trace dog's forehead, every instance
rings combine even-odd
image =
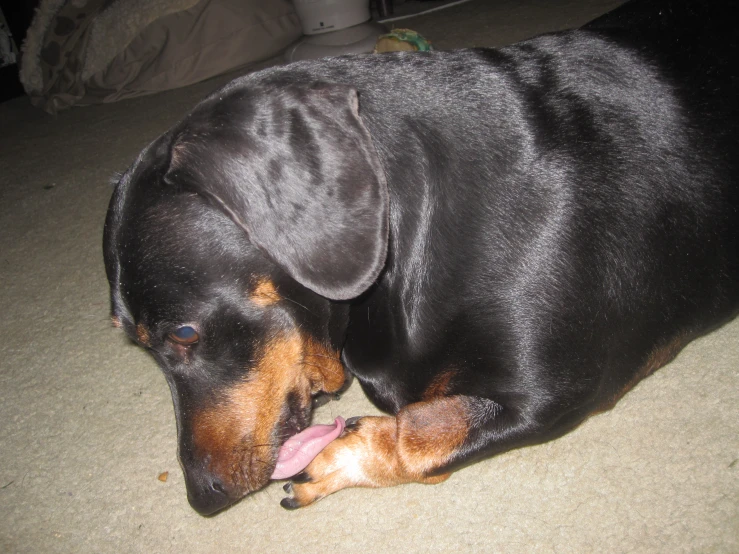
[[[195,193],[177,193],[163,196],[154,201],[129,204],[130,212],[124,216],[114,245],[118,266],[117,290],[114,294],[114,313],[117,307],[130,314],[130,319],[137,319],[142,312],[155,319],[161,311],[171,312],[160,316],[176,317],[178,312],[186,312],[198,301],[212,297],[217,291],[246,294],[246,287],[251,274],[257,272],[266,273],[265,261],[243,232],[229,218]]]

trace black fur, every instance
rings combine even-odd
[[[188,414],[246,374],[256,346],[283,329],[297,327],[342,351],[342,361],[377,405],[392,413],[420,399],[439,372],[455,370],[446,394],[467,396],[479,409],[464,446],[440,472],[498,452],[559,436],[619,395],[639,375],[657,350],[686,342],[735,316],[739,307],[738,66],[737,34],[722,2],[652,1],[630,3],[578,30],[546,35],[501,49],[357,56],[294,64],[240,77],[202,102],[175,127],[148,146],[119,182],[107,217],[104,246],[114,314],[134,339],[140,321],[150,329],[150,347],[169,379],[178,416],[181,458],[187,473],[200,471],[188,441]],[[243,301],[248,283],[268,276],[287,300],[278,310],[263,311]],[[182,324],[195,324],[203,340],[186,352],[168,342],[167,335]],[[195,490],[203,479],[192,477],[187,485]]]

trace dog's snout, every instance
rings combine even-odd
[[[206,516],[211,515],[223,509],[232,503],[222,482],[214,476],[205,473],[198,475],[192,475],[189,471],[186,476],[187,494],[188,500],[193,509],[202,515]]]

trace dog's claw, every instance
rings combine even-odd
[[[280,505],[284,508],[288,510],[294,510],[300,507],[300,504],[294,498],[290,497],[286,497],[281,500]]]
[[[345,422],[345,429],[347,429],[355,427],[360,419],[361,419],[361,416],[357,416],[349,418]]]
[[[312,405],[314,409],[322,406],[328,403],[332,399],[331,395],[324,393],[320,393],[312,398]]]
[[[321,392],[312,397],[312,405],[314,409],[325,405],[332,401],[339,401],[341,398],[341,392],[329,393]]]
[[[292,477],[291,482],[297,484],[302,484],[307,483],[312,481],[311,477],[307,472],[303,471]]]
[[[292,492],[292,482],[287,482],[282,488],[286,493],[291,494]]]

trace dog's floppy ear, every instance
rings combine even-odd
[[[192,190],[211,199],[248,233],[249,239],[301,284],[330,299],[343,300],[358,296],[376,280],[385,263],[388,238],[388,193],[384,172],[369,133],[359,115],[357,91],[349,86],[319,83],[303,86],[289,85],[280,89],[266,88],[260,92],[237,86],[207,100],[187,118],[173,140],[170,165],[164,181]]]

